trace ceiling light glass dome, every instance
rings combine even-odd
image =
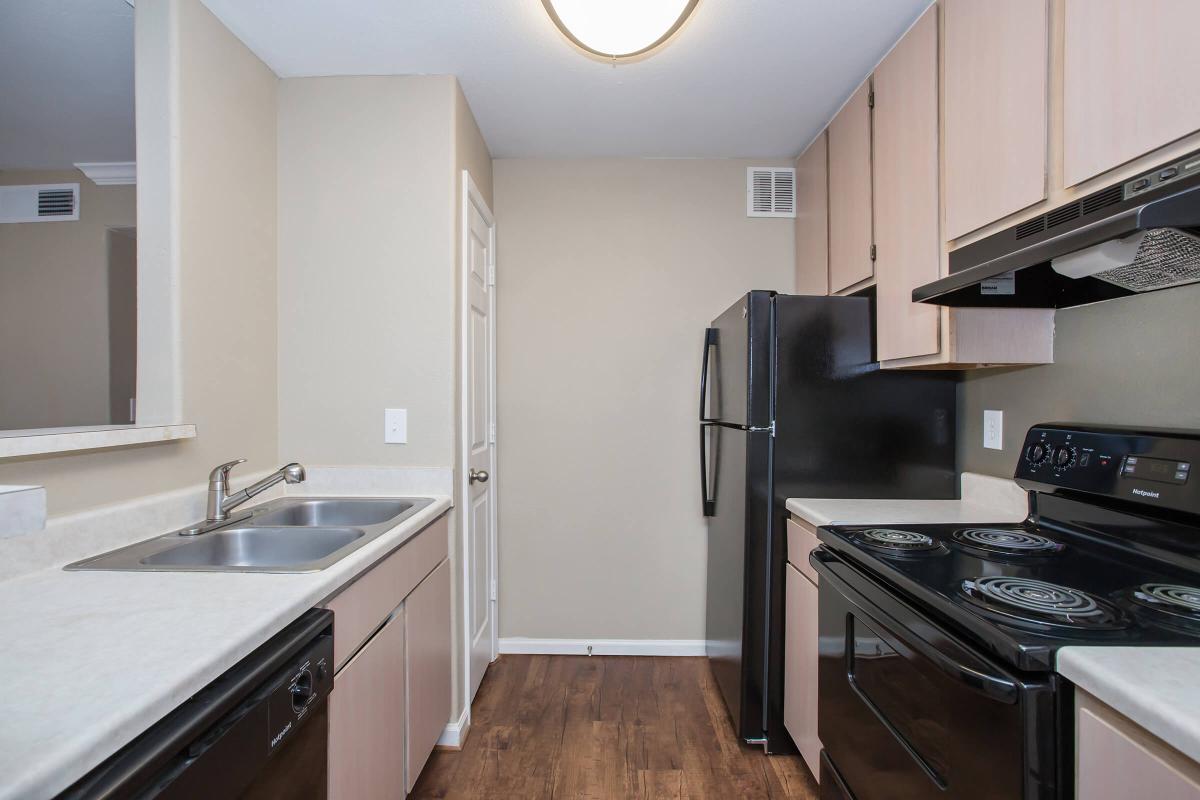
[[[564,34],[576,45],[589,53],[608,59],[623,59],[642,55],[664,43],[684,24],[699,0],[541,0],[551,18]]]

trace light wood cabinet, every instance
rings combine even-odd
[[[404,761],[399,756],[404,750],[405,693],[404,688],[405,650],[404,615],[396,613],[337,674],[329,702],[328,788],[330,800],[392,800],[403,795],[404,777]]]
[[[829,292],[835,293],[870,279],[875,274],[870,252],[873,241],[872,225],[871,122],[870,96],[871,86],[869,78],[855,92],[828,126]]]
[[[944,48],[944,119],[945,239],[952,240],[1043,200],[1047,195],[1047,96],[1049,47],[1047,0],[941,0]]]
[[[411,792],[415,782],[450,718],[451,708],[451,590],[449,561],[443,561],[405,600],[406,665],[404,677],[407,688],[407,727],[405,740],[407,791]]]
[[[795,293],[803,295],[825,295],[829,293],[829,261],[828,230],[829,218],[827,133],[822,132],[796,161],[795,278]]]
[[[1200,129],[1200,94],[1192,89],[1192,78],[1200,72],[1200,50],[1192,33],[1200,26],[1200,4],[1192,0],[1065,0],[1063,71],[1063,185],[1072,186]]]
[[[1131,798],[1153,798],[1157,800],[1200,800],[1200,766],[1097,699],[1078,689],[1076,696],[1076,797],[1080,800],[1127,800]]]
[[[918,286],[939,279],[941,253],[938,154],[938,7],[931,6],[878,66],[874,76],[874,184],[877,314],[877,350],[880,361],[935,354],[941,350],[939,310],[934,306],[911,302],[911,291]]]
[[[450,569],[448,559],[448,518],[443,515],[336,594],[324,606],[334,611],[335,681],[330,697],[329,788],[330,800],[352,800],[402,797],[411,790],[451,715],[452,635]]]
[[[788,561],[785,584],[784,715],[784,724],[814,777],[819,780],[821,747],[817,727],[818,687],[818,577],[808,560],[809,553],[819,545],[814,529],[804,521],[790,518],[787,523],[787,545]]]

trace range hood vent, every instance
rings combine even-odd
[[[1200,281],[1200,151],[1071,202],[949,253],[949,276],[914,289],[913,301],[960,307],[1017,307],[1060,308],[1106,300]]]

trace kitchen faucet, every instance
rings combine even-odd
[[[230,521],[229,511],[281,481],[290,484],[302,483],[306,477],[304,467],[297,463],[289,463],[261,480],[237,492],[229,493],[229,472],[238,464],[244,463],[246,459],[237,459],[218,466],[211,471],[209,478],[206,521],[204,525],[189,529],[186,533],[199,533]]]

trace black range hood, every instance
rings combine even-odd
[[[1101,190],[949,253],[949,276],[914,289],[912,301],[958,307],[1012,307],[1059,308],[1080,305],[1200,281],[1200,160],[1200,151]]]

